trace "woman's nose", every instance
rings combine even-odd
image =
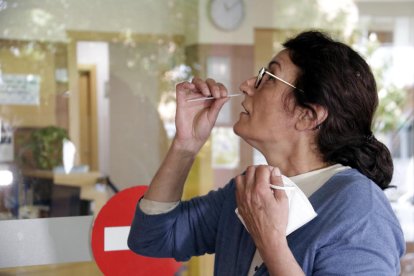
[[[242,92],[250,96],[252,96],[254,94],[255,90],[255,83],[256,79],[257,78],[253,77],[246,80],[241,84],[239,88],[241,92]]]

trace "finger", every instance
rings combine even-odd
[[[189,92],[194,91],[195,87],[195,85],[189,82],[181,82],[176,85],[176,99],[177,107],[179,107],[184,104],[185,104],[188,96]]]
[[[176,87],[177,96],[181,96],[179,97],[185,96],[188,92],[193,90],[195,89],[195,85],[187,81],[186,82],[182,82],[177,84]]]
[[[281,175],[280,169],[277,167],[273,167],[271,170],[271,172],[270,183],[274,185],[280,186],[284,186],[283,181]]]
[[[255,179],[255,181],[256,185],[260,185],[260,187],[266,187],[268,190],[268,185],[270,182],[271,170],[271,166],[261,165],[256,168]]]
[[[225,85],[219,82],[216,83],[216,84],[219,90],[220,96],[222,98],[223,98],[227,97],[228,93],[228,91],[226,87],[224,86]]]
[[[219,87],[214,79],[208,78],[206,81],[207,86],[208,86],[212,96],[216,98],[220,98],[221,97],[220,92],[220,87]]]
[[[248,166],[246,170],[245,176],[246,180],[245,185],[246,185],[245,189],[252,189],[253,185],[254,185],[255,177],[256,166]]]
[[[245,176],[241,175],[237,175],[235,179],[236,185],[236,198],[237,206],[240,206],[240,203],[244,200],[242,199],[245,187]]]
[[[271,182],[272,167],[264,165],[260,165],[256,170],[255,179],[255,185],[254,189],[257,194],[259,194],[265,198],[269,198],[273,197],[273,193],[272,192],[269,188],[270,180]]]
[[[228,91],[227,93],[227,89],[222,83],[218,82],[217,82],[213,79],[210,78],[206,80],[206,82],[210,90],[213,97],[218,98],[223,98],[227,97]]]
[[[282,187],[284,186],[283,181],[281,175],[280,169],[276,167],[275,166],[272,170],[270,180],[270,184]],[[279,200],[287,199],[287,194],[285,190],[278,189],[274,189],[273,192],[275,198]]]
[[[227,88],[222,84],[223,83],[217,82],[217,86],[219,87],[220,92],[220,96],[223,97],[227,97],[228,93],[228,92]]]
[[[243,196],[243,200],[245,204],[250,204],[253,186],[254,186],[255,176],[255,172],[256,166],[248,166],[246,169],[244,177],[244,185]]]
[[[211,96],[211,92],[206,82],[199,78],[195,77],[196,78],[193,78],[192,82],[195,86],[195,88],[199,91],[205,96]]]
[[[214,102],[211,107],[211,109],[218,117],[218,114],[223,106],[229,99],[228,97],[227,99],[228,92],[226,87],[221,83],[216,83],[216,86],[218,90],[218,99],[214,101]],[[217,93],[216,91],[215,93]]]

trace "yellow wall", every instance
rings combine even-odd
[[[2,74],[28,74],[39,75],[41,79],[40,90],[40,105],[0,105],[0,117],[10,123],[15,127],[40,127],[50,125],[54,125],[56,122],[55,108],[56,94],[56,88],[54,72],[55,66],[55,57],[53,52],[47,50],[45,44],[37,43],[30,44],[25,42],[11,41],[0,40],[0,57]],[[13,53],[20,53],[19,55]]]
[[[214,177],[211,165],[211,139],[204,146],[197,156],[184,187],[184,192],[183,199],[189,199],[196,196],[205,194],[214,188]],[[206,276],[213,275],[214,269],[214,255],[207,254],[199,257],[192,257],[187,264],[186,276]]]

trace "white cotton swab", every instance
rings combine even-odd
[[[193,98],[186,100],[188,102],[192,102],[208,100],[216,99],[220,99],[221,98],[216,98],[211,96],[209,97],[201,97]],[[238,94],[229,94],[225,97],[227,98],[239,96],[245,95],[241,93],[236,93]]]
[[[289,191],[295,189],[295,187],[293,186],[279,186],[271,184],[269,184],[269,185],[271,189],[282,190]]]

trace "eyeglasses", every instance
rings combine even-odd
[[[274,75],[267,70],[264,67],[260,69],[258,74],[257,77],[255,84],[255,88],[257,89],[262,81],[265,74],[269,75],[269,76],[278,80],[284,83],[292,88],[296,89],[304,93],[304,91],[303,90],[298,88],[292,84],[282,79],[281,78]]]

